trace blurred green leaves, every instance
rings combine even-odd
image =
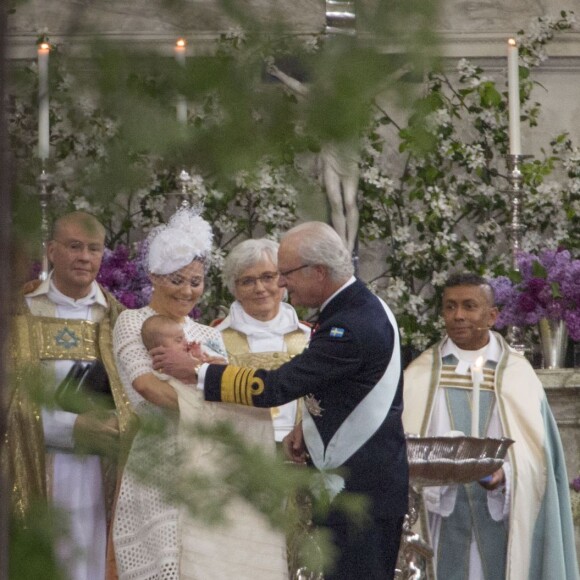
[[[95,39],[81,58],[67,55],[66,38],[59,55],[51,55],[51,99],[65,101],[73,125],[81,120],[75,112],[85,92],[96,96],[100,109],[118,125],[118,131],[114,138],[104,141],[105,153],[96,160],[99,167],[87,172],[82,163],[74,169],[83,174],[83,188],[105,204],[122,190],[133,190],[146,182],[147,175],[138,162],[140,155],[155,156],[164,165],[194,167],[224,184],[240,169],[250,169],[266,154],[283,160],[288,153],[306,150],[304,140],[292,130],[299,124],[305,126],[304,132],[316,141],[347,140],[358,137],[369,124],[372,100],[379,94],[401,90],[393,75],[405,67],[421,75],[434,54],[435,39],[431,29],[436,7],[433,1],[356,2],[357,36],[322,37],[322,48],[313,53],[307,49],[303,37],[295,33],[277,2],[268,7],[224,0],[216,3],[222,15],[239,32],[229,35],[230,50],[219,49],[217,45],[206,47],[203,55],[188,57],[184,68],[172,58],[153,51],[141,51],[105,40],[98,29],[92,31]],[[310,90],[307,105],[298,108],[265,76],[263,61],[267,55],[293,55],[301,67]],[[222,112],[219,124],[178,125],[174,111],[177,94],[185,96],[191,109],[200,107],[208,95],[215,95]],[[196,8],[180,1],[160,2],[160,18],[183,15],[184,24],[194,21]],[[62,90],[54,76],[56,57],[71,74],[66,91]],[[76,32],[86,30],[86,22],[70,23],[71,42]],[[66,151],[56,153],[66,160]],[[33,89],[28,98],[36,99]]]

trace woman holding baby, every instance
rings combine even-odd
[[[181,209],[164,225],[153,231],[148,238],[147,266],[153,289],[149,306],[136,310],[126,310],[120,315],[114,331],[114,349],[119,372],[130,404],[144,425],[160,425],[161,436],[152,437],[147,428],[141,429],[135,437],[123,475],[115,511],[113,539],[119,579],[199,580],[223,578],[276,580],[288,577],[283,534],[273,531],[249,505],[232,504],[227,510],[227,527],[210,527],[190,517],[186,508],[174,504],[165,494],[169,477],[174,482],[184,464],[196,471],[214,472],[220,461],[219,449],[210,441],[190,437],[186,428],[198,422],[209,424],[227,420],[249,441],[273,447],[270,416],[268,409],[247,409],[229,405],[206,403],[194,388],[153,370],[150,356],[141,337],[141,328],[145,320],[155,315],[162,315],[181,325],[186,342],[201,350],[207,359],[226,361],[226,351],[219,331],[193,321],[188,315],[199,300],[204,290],[204,278],[211,250],[212,236],[210,226],[193,209]],[[252,549],[240,550],[240,544],[257,535],[260,540],[252,543]],[[181,356],[189,356],[183,348]]]

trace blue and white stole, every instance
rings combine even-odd
[[[507,529],[504,523],[495,521],[491,518],[487,505],[487,491],[476,482],[464,485],[459,485],[454,510],[448,517],[442,518],[437,559],[437,577],[446,580],[464,580],[469,577],[470,547],[473,534],[478,546],[485,580],[500,580],[505,577],[507,542]],[[452,429],[466,433],[471,433],[472,385],[470,375],[456,375],[455,370],[459,360],[451,354],[443,358],[440,387],[445,389],[445,395]],[[495,403],[494,384],[496,361],[487,361],[484,370],[484,381],[481,386],[480,397],[480,436],[485,436]]]

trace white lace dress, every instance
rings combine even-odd
[[[265,522],[258,522],[247,505],[241,510],[230,508],[226,514],[229,524],[221,530],[190,520],[185,508],[180,510],[164,497],[164,483],[182,467],[179,450],[187,449],[189,465],[211,462],[213,453],[206,453],[211,448],[195,439],[187,448],[183,428],[179,429],[177,414],[167,412],[147,401],[133,389],[132,384],[137,377],[152,371],[151,360],[142,342],[140,334],[142,323],[156,312],[149,307],[125,311],[120,315],[114,330],[114,348],[120,375],[132,405],[140,417],[165,417],[169,419],[166,423],[166,437],[152,437],[140,431],[135,438],[122,479],[113,526],[113,541],[120,580],[213,580],[248,579],[279,580],[287,578],[284,535],[273,531]],[[178,391],[181,419],[195,422],[195,413],[201,413],[204,421],[229,420],[244,438],[274,451],[272,426],[267,410],[249,409],[232,405],[201,402],[198,406],[192,394],[200,395],[188,387]],[[187,319],[184,328],[187,340],[200,342],[207,353],[225,357],[225,349],[219,331]],[[247,543],[255,533],[262,538],[267,549],[248,558]],[[148,484],[139,480],[142,473],[147,475]],[[264,555],[269,563],[264,567]]]

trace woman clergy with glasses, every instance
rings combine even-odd
[[[129,403],[139,417],[142,426],[135,436],[122,477],[113,524],[113,541],[119,580],[201,580],[213,578],[232,578],[248,580],[281,580],[288,577],[284,535],[272,529],[263,516],[242,498],[220,501],[223,496],[231,499],[221,470],[228,468],[224,450],[216,440],[195,436],[191,428],[201,424],[210,426],[226,420],[249,444],[266,446],[272,453],[271,424],[236,406],[204,402],[195,389],[178,381],[169,381],[170,367],[161,373],[153,370],[150,355],[142,341],[141,330],[144,321],[154,315],[162,315],[181,325],[186,342],[208,359],[225,361],[226,353],[220,333],[216,329],[196,323],[188,316],[203,294],[205,273],[211,251],[212,237],[211,226],[192,209],[184,208],[175,213],[166,224],[152,231],[147,241],[147,266],[153,289],[149,305],[140,309],[123,311],[114,327],[114,349],[116,361]],[[187,506],[173,503],[170,498],[173,484],[181,492],[192,496],[193,506],[223,504],[225,524],[208,526],[199,516],[192,517]],[[252,538],[252,551],[239,548]],[[179,348],[179,356],[190,357],[185,348]]]
[[[216,328],[221,331],[230,361],[241,366],[256,366],[260,368],[276,368],[304,349],[310,336],[310,327],[300,322],[294,308],[282,301],[286,290],[278,286],[277,252],[278,244],[274,241],[263,238],[243,241],[233,249],[225,260],[222,276],[226,285],[235,298],[228,315]],[[275,440],[280,443],[295,425],[297,412],[297,400],[271,410]]]

